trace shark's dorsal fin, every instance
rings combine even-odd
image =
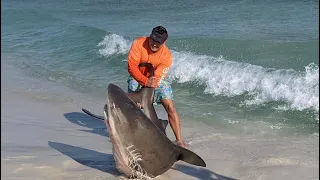
[[[141,103],[141,91],[138,92],[130,93],[128,93],[128,96],[136,103]]]
[[[206,167],[206,164],[203,159],[193,152],[189,150],[184,148],[177,145],[177,147],[180,152],[180,153],[177,160],[181,160],[190,164],[198,166]]]

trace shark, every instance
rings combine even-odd
[[[180,160],[196,166],[206,167],[206,164],[202,158],[192,151],[179,146],[172,142],[163,131],[162,126],[157,126],[155,122],[151,120],[150,115],[148,116],[142,109],[138,107],[136,103],[126,92],[116,85],[111,82],[108,86],[106,94],[107,98],[107,102],[104,108],[104,119],[112,146],[113,155],[117,170],[130,178],[148,179],[156,177],[164,173],[170,169],[174,163]]]

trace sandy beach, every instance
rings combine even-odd
[[[2,64],[1,77],[1,176],[1,180],[15,180],[20,179],[29,180],[52,179],[56,180],[77,179],[90,179],[94,180],[111,179],[123,179],[116,169],[111,151],[112,147],[103,121],[91,117],[82,112],[80,108],[85,108],[101,116],[104,99],[96,99],[87,94],[82,94],[73,90],[55,83],[27,77],[7,64]],[[179,161],[167,172],[155,179],[185,179],[218,180],[222,179],[265,180],[314,180],[319,179],[319,144],[318,137],[311,138],[307,137],[253,137],[228,133],[199,122],[182,121],[182,131],[186,141],[190,144],[189,148],[203,158],[207,164],[207,168],[201,168]],[[170,139],[174,140],[172,132],[169,127],[167,131]],[[165,118],[163,111],[159,110],[160,117]]]
[[[104,121],[91,117],[83,112],[82,108],[103,117],[103,108],[106,102],[106,90],[110,82],[115,84],[127,91],[128,69],[128,61],[154,62],[155,74],[160,81],[163,77],[171,83],[175,105],[181,120],[182,139],[188,144],[188,148],[202,158],[207,166],[203,168],[180,161],[176,162],[169,170],[154,179],[157,180],[319,180],[319,1],[213,1],[209,0],[197,1],[105,1],[98,0],[82,1],[73,0],[63,1],[36,1],[2,0],[1,12],[1,180],[110,180],[127,179],[116,170],[111,144]],[[166,28],[168,38],[157,52],[150,51],[147,45],[151,44],[148,38],[157,25]],[[143,45],[149,53],[140,57],[137,48],[130,50],[136,39],[143,36],[147,37]],[[168,119],[162,105],[154,105],[160,119]],[[166,132],[170,140],[175,141],[172,129],[168,126]],[[166,84],[166,92],[171,92]],[[160,75],[160,71],[169,72]],[[159,70],[162,65],[166,70]]]

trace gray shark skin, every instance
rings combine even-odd
[[[166,128],[168,124],[168,121],[166,120],[159,119],[153,105],[153,101],[155,89],[153,88],[147,87],[143,87],[139,92],[131,93],[129,93],[129,97],[136,103],[140,103],[142,105],[144,113],[148,116],[153,123],[165,134],[166,134]]]
[[[105,107],[104,114],[105,121],[107,128],[113,147],[113,153],[118,171],[123,173],[129,177],[135,177],[142,178],[155,177],[162,174],[171,168],[174,163],[181,160],[193,165],[206,167],[206,165],[202,158],[191,151],[176,145],[158,128],[136,104],[132,99],[128,97],[127,93],[117,86],[109,83],[107,93],[107,103]]]

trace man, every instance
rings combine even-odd
[[[186,147],[186,145],[182,139],[181,135],[180,120],[173,101],[173,95],[170,83],[165,79],[167,75],[169,69],[172,64],[172,56],[168,48],[165,43],[168,37],[167,31],[163,26],[158,26],[153,28],[152,32],[149,37],[140,37],[135,40],[132,44],[128,57],[128,71],[130,75],[128,79],[128,92],[130,93],[135,92],[140,90],[141,86],[151,87],[155,88],[155,96],[154,103],[160,102],[163,106],[167,113],[170,125],[174,133],[176,138],[177,144],[183,147]],[[155,70],[154,72],[154,76],[150,77],[150,73],[146,67],[138,67],[139,64],[144,62],[152,64]]]

